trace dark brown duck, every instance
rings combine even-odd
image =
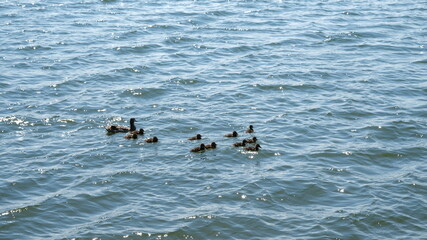
[[[155,135],[153,138],[149,138],[145,139],[145,142],[150,143],[158,142],[158,139]]]
[[[214,142],[210,143],[212,144],[208,144],[204,147],[207,149],[215,149],[217,146],[218,145]]]
[[[237,137],[238,135],[239,134],[235,131],[232,131],[234,132],[224,135],[224,137]]]
[[[134,133],[131,133],[127,135],[123,138],[130,139],[137,139],[138,135]]]
[[[140,135],[144,135],[144,129],[140,128],[141,129],[133,131],[130,133]]]
[[[255,137],[247,139],[246,138],[246,143],[256,143],[257,142],[257,138]]]
[[[190,150],[190,152],[201,152],[205,150],[206,148],[204,144],[200,144],[200,146],[198,147],[196,147]]]
[[[254,132],[253,125],[249,125],[249,127],[246,131],[246,133],[253,133]]]
[[[237,142],[233,144],[234,147],[238,147],[245,146],[247,142],[248,141],[244,140],[241,142]]]
[[[201,134],[196,134],[198,135],[188,138],[188,140],[200,140],[202,138]]]
[[[250,151],[258,151],[260,147],[261,148],[262,147],[258,144],[254,147],[253,146],[249,147],[246,147],[245,150]]]

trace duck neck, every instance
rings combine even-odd
[[[135,131],[136,129],[134,122],[131,122],[130,125],[130,131]]]

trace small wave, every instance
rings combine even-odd
[[[167,40],[163,41],[168,44],[184,43],[188,42],[192,42],[199,41],[193,38],[181,36],[176,36],[178,37],[169,37],[165,39]]]
[[[143,45],[127,46],[117,46],[112,49],[116,51],[119,53],[127,54],[130,53],[144,53],[149,51],[150,50],[154,50],[160,48],[161,46],[157,44],[147,44]]]
[[[9,116],[5,117],[0,117],[0,122],[3,122],[7,124],[19,126],[33,126],[36,124],[31,122],[30,122],[25,119],[27,118],[22,118],[14,116]]]
[[[412,62],[412,63],[417,64],[423,64],[427,63],[427,59],[422,59],[424,60],[420,60]]]
[[[302,84],[292,85],[264,85],[258,84],[252,85],[255,87],[262,90],[275,90],[279,91],[292,90],[312,90],[319,89],[321,88],[317,85],[312,84],[308,84],[300,83]]]
[[[67,78],[66,80],[49,85],[50,88],[63,88],[69,90],[70,90],[73,88],[80,88],[85,82],[85,81],[77,79],[71,78]]]
[[[197,84],[201,82],[200,80],[196,79],[186,79],[178,77],[175,77],[168,80],[169,83],[172,83],[180,85],[188,85]]]
[[[22,46],[17,48],[17,50],[26,51],[43,50],[51,50],[51,47],[47,47],[39,45],[31,45],[27,46]]]
[[[355,16],[359,16],[360,14],[356,12],[353,12],[345,11],[341,13],[344,15]]]
[[[160,29],[167,30],[165,29],[171,30],[178,29],[178,27],[170,25],[162,24],[152,24],[154,25],[150,25],[145,28],[148,29]]]
[[[12,66],[12,67],[20,69],[27,69],[32,68],[32,65],[31,65],[27,63],[17,63]]]
[[[166,91],[165,89],[157,88],[139,88],[137,89],[128,89],[122,92],[122,95],[125,96],[131,96],[149,98],[153,98],[160,97],[164,95]]]
[[[267,43],[266,46],[286,46],[298,44],[302,44],[304,41],[304,39],[300,38],[289,38],[289,39]]]
[[[77,21],[72,24],[75,26],[81,27],[92,26],[92,23],[88,22],[77,22]]]
[[[255,51],[259,49],[260,48],[256,46],[252,46],[240,45],[242,46],[238,46],[229,48],[224,48],[220,50],[223,51],[233,53],[242,53],[246,52]]]
[[[234,13],[229,11],[222,11],[216,10],[218,11],[211,11],[205,12],[206,15],[219,16],[229,16],[234,15]]]
[[[141,66],[143,67],[128,67],[120,69],[117,69],[113,70],[114,72],[123,73],[140,73],[144,72],[150,68],[146,66]]]

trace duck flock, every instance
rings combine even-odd
[[[130,118],[130,127],[121,126],[113,125],[108,126],[104,129],[106,129],[108,134],[121,133],[129,133],[123,138],[130,139],[137,139],[139,135],[144,135],[144,129],[140,128],[138,131],[135,126],[135,122],[137,122],[135,118]],[[258,151],[261,146],[257,143],[257,139],[254,135],[254,137],[247,139],[242,140],[241,142],[237,142],[232,145],[235,147],[244,147],[248,151]],[[199,144],[201,145],[190,150],[190,152],[202,152],[209,149],[214,149],[218,146],[214,141],[210,144]],[[155,136],[151,138],[146,138],[144,141],[148,143],[153,143],[158,142],[158,138]],[[198,135],[188,138],[190,141],[203,139],[201,134],[196,134]],[[238,133],[235,131],[231,132],[233,133],[225,134],[224,137],[238,137]],[[248,133],[255,133],[252,125],[251,124],[245,132]]]

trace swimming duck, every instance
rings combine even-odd
[[[145,139],[145,142],[150,143],[158,142],[158,138],[155,136],[152,138]]]
[[[201,152],[205,150],[206,148],[204,144],[200,144],[200,147],[196,147],[190,150],[190,152]]]
[[[249,127],[246,131],[246,133],[253,133],[254,132],[253,125],[249,125]]]
[[[188,138],[188,140],[200,140],[202,138],[201,134],[196,134],[198,135]]]
[[[123,126],[118,126],[114,125],[108,126],[107,125],[106,130],[110,133],[127,132],[131,131],[135,131],[136,129],[135,124],[133,123],[138,122],[134,119],[136,118],[131,118],[130,121],[130,128]]]
[[[144,135],[144,129],[140,128],[141,129],[133,131],[130,133],[140,135]]]
[[[261,148],[262,147],[258,144],[257,143],[255,147],[246,147],[245,150],[250,151],[258,151],[260,147]]]
[[[131,133],[127,135],[123,138],[130,139],[137,139],[137,134],[133,133]]]
[[[247,142],[248,141],[244,140],[241,142],[237,142],[232,145],[235,147],[245,146]]]
[[[246,143],[256,143],[257,139],[258,138],[254,137],[252,138],[246,139]]]
[[[212,142],[212,143],[205,146],[206,149],[215,149],[217,145],[215,142]]]
[[[224,135],[224,137],[237,137],[238,135],[239,134],[235,131],[232,132],[232,133]]]

